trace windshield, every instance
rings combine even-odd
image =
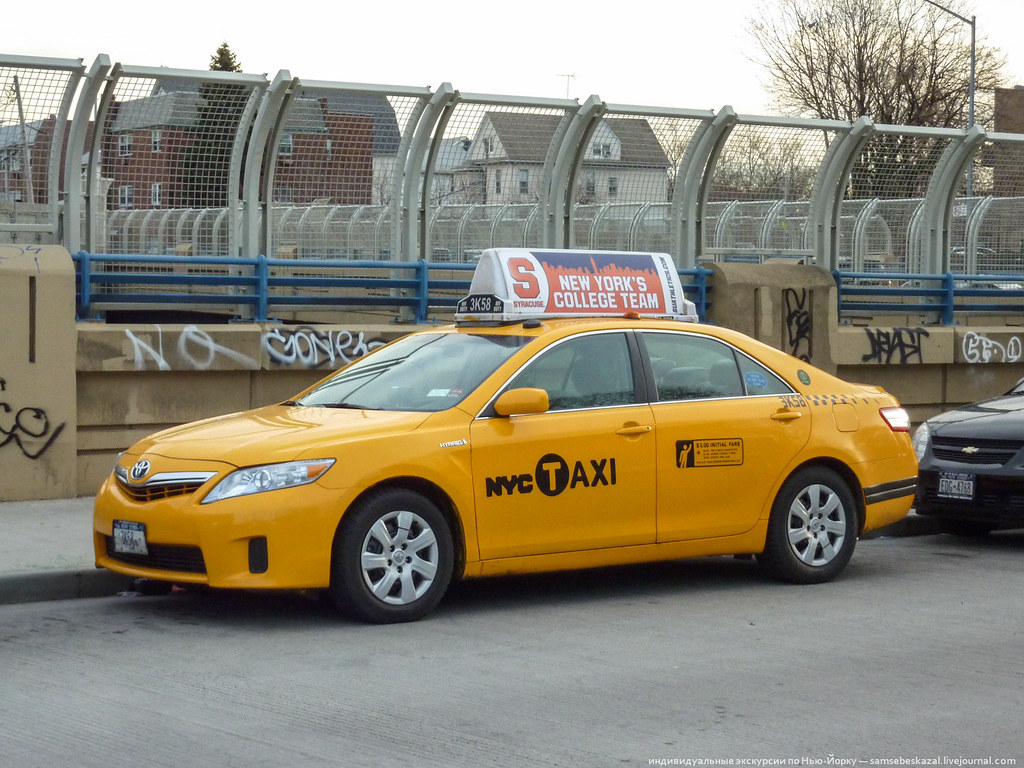
[[[349,365],[297,401],[298,405],[362,409],[414,411],[441,411],[458,404],[514,353],[530,341],[529,337],[444,333],[440,334],[415,334],[404,337]]]

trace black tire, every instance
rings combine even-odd
[[[394,488],[380,491],[363,500],[345,514],[334,543],[330,592],[335,605],[354,618],[373,623],[393,623],[417,620],[434,608],[442,598],[451,580],[453,567],[453,542],[448,522],[436,505],[418,493],[406,489]]]
[[[820,583],[833,579],[843,570],[851,558],[859,531],[857,509],[853,496],[847,484],[835,471],[822,467],[810,467],[797,472],[784,483],[772,507],[764,552],[759,556],[759,560],[773,576],[787,582],[803,584]]]

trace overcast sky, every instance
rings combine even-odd
[[[611,103],[717,110],[728,103],[741,113],[774,114],[764,90],[764,73],[749,60],[757,51],[746,33],[747,19],[754,14],[759,0],[660,0],[588,5],[547,0],[518,0],[507,4],[410,0],[370,3],[313,3],[237,4],[214,0],[178,0],[171,4],[90,6],[68,0],[52,0],[48,4],[8,3],[3,13],[5,33],[0,53],[81,59],[89,66],[100,53],[125,64],[205,70],[220,42],[228,42],[246,72],[274,76],[280,69],[303,79],[436,87],[446,81],[463,92],[587,99],[592,93]],[[1008,55],[1010,85],[1024,85],[1024,0],[967,0],[966,9],[977,16],[978,36]],[[45,34],[39,34],[41,18],[56,20]]]

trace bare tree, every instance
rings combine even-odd
[[[761,47],[762,55],[758,62],[767,68],[770,78],[769,89],[781,113],[812,118],[854,120],[865,114],[877,123],[945,127],[965,127],[968,121],[970,70],[970,25],[922,0],[776,0],[759,8],[759,16],[750,20],[750,31]],[[996,49],[978,43],[976,50],[975,122],[984,125],[992,118],[994,89],[1002,83],[1005,57]],[[944,0],[943,5],[962,16],[968,15],[962,0]]]

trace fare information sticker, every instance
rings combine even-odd
[[[725,466],[737,466],[743,464],[743,442],[741,438],[724,438],[716,439],[682,440],[676,442],[676,463],[678,468]]]
[[[513,249],[489,249],[483,253],[472,281],[470,294],[459,303],[460,320],[513,320],[525,317],[560,316],[622,316],[627,314],[697,320],[695,305],[685,298],[675,265],[667,254],[655,253]]]

